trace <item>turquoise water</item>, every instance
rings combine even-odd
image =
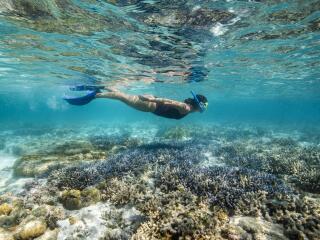
[[[1,19],[1,76],[1,121],[43,122],[43,118],[48,118],[52,121],[85,119],[108,121],[109,118],[124,121],[123,111],[129,111],[126,117],[131,116],[138,120],[147,118],[155,122],[160,121],[159,117],[141,114],[114,102],[101,100],[78,110],[68,105],[60,99],[72,84],[106,84],[119,87],[123,91],[134,94],[150,93],[159,96],[182,100],[190,96],[189,91],[193,90],[208,96],[210,107],[206,113],[195,118],[203,121],[230,120],[248,121],[256,119],[260,121],[304,122],[317,123],[320,117],[319,104],[320,79],[319,74],[319,1],[268,2],[252,1],[189,1],[183,4],[178,2],[171,4],[161,1],[114,2],[102,1],[66,1],[67,10],[62,8],[62,0],[56,7],[38,10],[39,16],[26,7],[21,15],[4,10]],[[42,16],[41,10],[53,16]],[[119,116],[113,109],[119,109]]]
[[[120,0],[0,0],[0,142],[0,240],[25,239],[57,239],[62,240],[101,239],[318,239],[320,234],[320,174],[320,0],[269,1],[239,0],[190,1]],[[150,113],[136,111],[123,103],[107,99],[97,99],[82,107],[69,105],[62,97],[71,93],[69,87],[81,84],[111,86],[129,94],[148,94],[182,101],[191,96],[191,90],[206,96],[210,104],[204,113],[193,113],[180,120],[165,119]]]

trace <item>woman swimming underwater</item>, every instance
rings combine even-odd
[[[187,98],[182,102],[164,98],[159,98],[152,95],[130,95],[119,91],[115,89],[102,86],[87,86],[81,85],[70,89],[76,91],[90,91],[87,95],[80,97],[65,97],[64,99],[68,102],[73,105],[83,105],[88,103],[92,100],[96,98],[105,98],[118,100],[137,110],[145,112],[150,112],[162,117],[174,119],[180,119],[184,117],[190,113],[197,112],[201,112],[205,111],[208,105],[207,97],[199,94],[195,94],[191,91],[193,98]],[[106,90],[106,92],[102,92],[102,90]]]

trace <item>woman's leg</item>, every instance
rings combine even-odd
[[[139,96],[135,95],[130,95],[123,93],[119,91],[110,91],[112,92],[108,92],[98,93],[96,94],[96,98],[106,98],[119,100],[123,102],[131,107],[141,111],[147,112],[151,112],[155,111],[156,107],[156,103],[147,101],[144,101],[139,98]]]

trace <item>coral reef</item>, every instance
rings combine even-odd
[[[10,214],[12,210],[12,206],[8,205],[10,204],[4,203],[0,205],[0,215],[8,215]]]
[[[103,199],[110,201],[118,206],[128,205],[133,205],[146,216],[146,220],[142,223],[131,239],[159,239],[163,238],[174,239],[181,237],[194,239],[201,238],[213,238],[218,239],[223,232],[220,233],[220,229],[224,229],[223,227],[229,220],[229,216],[234,212],[238,214],[253,215],[262,215],[256,212],[263,211],[267,198],[266,192],[250,193],[244,194],[237,204],[237,210],[230,212],[230,206],[221,207],[221,204],[210,202],[208,198],[194,194],[180,184],[176,189],[170,189],[163,183],[160,187],[155,183],[151,173],[141,175],[137,180],[137,176],[127,175],[121,178],[117,177],[109,179],[104,183],[99,184],[98,187],[102,193]]]
[[[138,227],[131,239],[160,239],[165,237],[174,239],[180,237],[194,236],[192,237],[208,236],[214,234],[216,228],[219,224],[219,220],[222,223],[226,222],[228,217],[223,211],[217,211],[216,217],[209,208],[209,204],[188,191],[181,185],[177,191],[164,192],[154,186],[150,181],[149,176],[144,175],[138,179],[131,176],[127,176],[120,179],[116,177],[108,180],[104,183],[99,185],[105,199],[109,200],[117,206],[133,205],[145,216],[139,221],[143,222]]]
[[[47,230],[44,234],[37,238],[35,239],[38,240],[57,240],[58,238],[58,234],[59,230],[57,229],[53,229],[55,230]]]
[[[84,161],[97,160],[105,158],[107,152],[101,151],[96,151],[89,143],[81,142],[73,142],[65,144],[61,144],[52,149],[45,152],[41,152],[34,154],[28,155],[24,155],[17,160],[14,165],[14,173],[16,176],[31,177],[38,176],[43,174],[48,173],[54,169],[59,168],[73,164],[78,161]]]
[[[189,140],[191,137],[191,130],[186,127],[181,126],[177,126],[172,128],[166,129],[164,129],[158,132],[158,136],[164,138],[164,139],[179,140]]]
[[[61,200],[62,203],[65,208],[71,210],[80,209],[81,203],[80,196],[81,198],[81,192],[78,190],[67,190],[62,193]]]
[[[57,221],[61,219],[65,218],[63,210],[59,207],[44,204],[38,205],[31,201],[27,198],[17,197],[10,194],[3,194],[0,198],[1,207],[2,205],[6,209],[5,214],[0,216],[0,237],[4,237],[2,239],[16,239],[24,240],[33,239],[39,237],[39,239],[56,239],[55,237],[58,231],[57,226]]]
[[[122,150],[139,146],[142,142],[137,138],[130,138],[132,137],[125,135],[127,134],[122,134],[124,135],[110,137],[110,136],[106,135],[106,136],[102,135],[98,135],[90,137],[89,140],[93,147],[98,150],[109,151],[116,153]]]
[[[66,209],[71,210],[79,209],[86,206],[99,202],[101,199],[100,191],[98,189],[94,188],[87,188],[83,190],[81,190],[83,191],[71,189],[73,190],[66,190],[62,192],[60,199],[61,202]]]
[[[282,196],[275,199],[270,200],[266,202],[267,209],[269,210],[270,216],[274,221],[283,225],[285,230],[285,235],[292,239],[317,239],[320,233],[320,227],[319,225],[320,221],[319,200],[312,197],[304,196]]]
[[[269,198],[276,194],[285,194],[290,192],[289,188],[272,175],[251,170],[216,166],[205,168],[201,167],[201,163],[205,157],[201,152],[203,145],[192,143],[167,142],[154,144],[142,145],[132,150],[122,152],[110,158],[106,161],[87,164],[55,171],[49,176],[49,185],[63,189],[77,189],[78,199],[80,198],[80,190],[95,184],[101,192],[102,201],[108,200],[118,206],[133,205],[150,219],[138,228],[134,236],[138,240],[140,236],[161,238],[165,236],[173,238],[180,237],[214,236],[219,233],[214,231],[215,227],[227,221],[228,215],[238,211],[243,213],[242,202],[246,200],[250,194],[253,199],[258,199],[262,193]],[[215,216],[215,221],[209,221],[211,216]],[[257,205],[261,204],[259,199]],[[203,207],[203,212],[199,210]]]
[[[61,230],[58,236],[59,239],[123,239],[129,239],[130,237],[140,224],[143,219],[140,212],[133,207],[116,208],[109,203],[98,203],[98,204],[83,208],[81,210],[73,211],[69,217],[69,218],[59,221],[58,224]]]
[[[285,188],[281,182],[273,176],[269,174],[260,173],[252,170],[220,167],[219,166],[207,168],[198,167],[205,158],[201,150],[205,146],[191,142],[179,143],[177,142],[163,143],[143,145],[131,150],[122,152],[114,156],[112,156],[106,161],[86,164],[78,166],[55,171],[49,176],[49,183],[60,188],[68,188],[81,189],[98,183],[104,179],[116,176],[121,176],[131,172],[138,174],[142,173],[144,169],[149,168],[156,169],[155,181],[160,184],[167,181],[172,181],[168,185],[174,188],[177,184],[181,184],[200,195],[216,195],[215,186],[217,186],[217,191],[222,190],[225,185],[228,190],[234,184],[235,195],[239,194],[238,190],[242,183],[242,188],[249,192],[259,190],[263,190],[272,193],[275,191],[284,191]],[[169,180],[166,176],[173,172],[175,173]],[[242,182],[239,181],[240,178],[247,179]]]
[[[11,233],[1,228],[0,229],[0,239],[9,240],[15,240]]]
[[[28,211],[23,208],[23,202],[21,199],[8,197],[5,195],[1,195],[1,198],[2,206],[8,206],[6,207],[5,216],[3,213],[0,217],[0,228],[9,228],[18,225],[22,219],[26,216],[27,216],[27,212]]]
[[[14,165],[14,175],[21,177],[33,177],[48,174],[55,169],[61,168],[79,163],[80,162],[86,162],[94,160],[101,160],[105,159],[107,155],[113,154],[126,149],[137,146],[141,143],[137,139],[124,136],[113,137],[102,135],[91,136],[87,139],[72,140],[65,142],[55,143],[50,141],[51,134],[46,137],[43,137],[43,144],[38,148],[36,148],[32,154],[20,153],[21,157],[18,158]]]
[[[284,236],[284,230],[282,225],[268,222],[260,218],[248,217],[239,216],[235,216],[230,219],[230,223],[227,224],[222,231],[222,236],[228,239],[275,239],[284,240],[289,239]]]
[[[160,164],[165,165],[171,163],[177,165],[179,161],[188,164],[188,161],[192,161],[195,164],[201,162],[201,147],[199,144],[196,148],[194,144],[187,142],[181,144],[177,142],[161,143],[156,143],[143,145],[131,150],[127,150],[123,152],[110,157],[107,161],[85,164],[78,166],[63,169],[53,172],[48,179],[48,183],[61,188],[66,188],[83,189],[87,187],[98,183],[108,177],[115,176],[120,176],[130,171],[139,174],[146,166],[153,164]]]
[[[316,193],[320,192],[319,184],[317,184],[319,177],[320,148],[317,146],[302,146],[292,139],[276,138],[266,143],[257,141],[258,142],[246,141],[232,143],[225,145],[218,149],[216,154],[227,164],[233,166],[240,166],[270,173],[280,176],[285,176],[298,186],[305,191],[308,191]]]
[[[68,218],[58,221],[58,225],[60,230],[58,234],[58,239],[72,239],[76,240],[85,239],[98,239],[102,237],[105,230],[106,230],[105,223],[104,219],[102,217],[103,211],[105,211],[109,208],[109,204],[104,204],[100,203],[93,206],[87,207],[77,211],[73,211],[73,212]]]
[[[43,143],[33,147],[31,156],[41,152],[43,157],[50,156],[58,156],[63,160],[70,159],[71,167],[61,164],[41,174],[27,184],[19,195],[7,194],[0,195],[0,237],[9,239],[183,239],[317,239],[320,233],[320,202],[317,193],[319,158],[319,146],[298,135],[275,134],[262,128],[226,128],[214,126],[163,127],[152,133],[156,135],[148,143],[144,143],[146,138],[131,137],[136,133],[127,131],[110,134],[89,134],[83,137],[48,145],[48,135],[43,137]],[[104,152],[104,159],[79,160],[80,156],[95,152]],[[19,165],[22,158],[27,162],[27,154],[16,160]],[[73,134],[69,132],[62,138]],[[30,162],[37,162],[31,157]]]
[[[19,239],[24,240],[32,239],[40,236],[45,232],[47,228],[46,223],[42,220],[34,220],[28,222],[19,228],[14,236],[15,239]]]

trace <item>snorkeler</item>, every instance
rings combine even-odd
[[[176,119],[180,119],[184,117],[190,113],[197,112],[202,112],[206,110],[208,105],[207,97],[197,94],[191,91],[193,98],[186,99],[182,102],[164,98],[159,98],[152,95],[129,95],[120,91],[115,89],[102,86],[87,86],[81,85],[71,88],[71,90],[76,91],[90,91],[87,95],[80,97],[63,97],[67,102],[73,105],[84,105],[96,98],[105,98],[118,100],[137,110],[145,112],[151,112],[159,116],[167,118]],[[102,92],[102,90],[107,90],[107,92]]]

